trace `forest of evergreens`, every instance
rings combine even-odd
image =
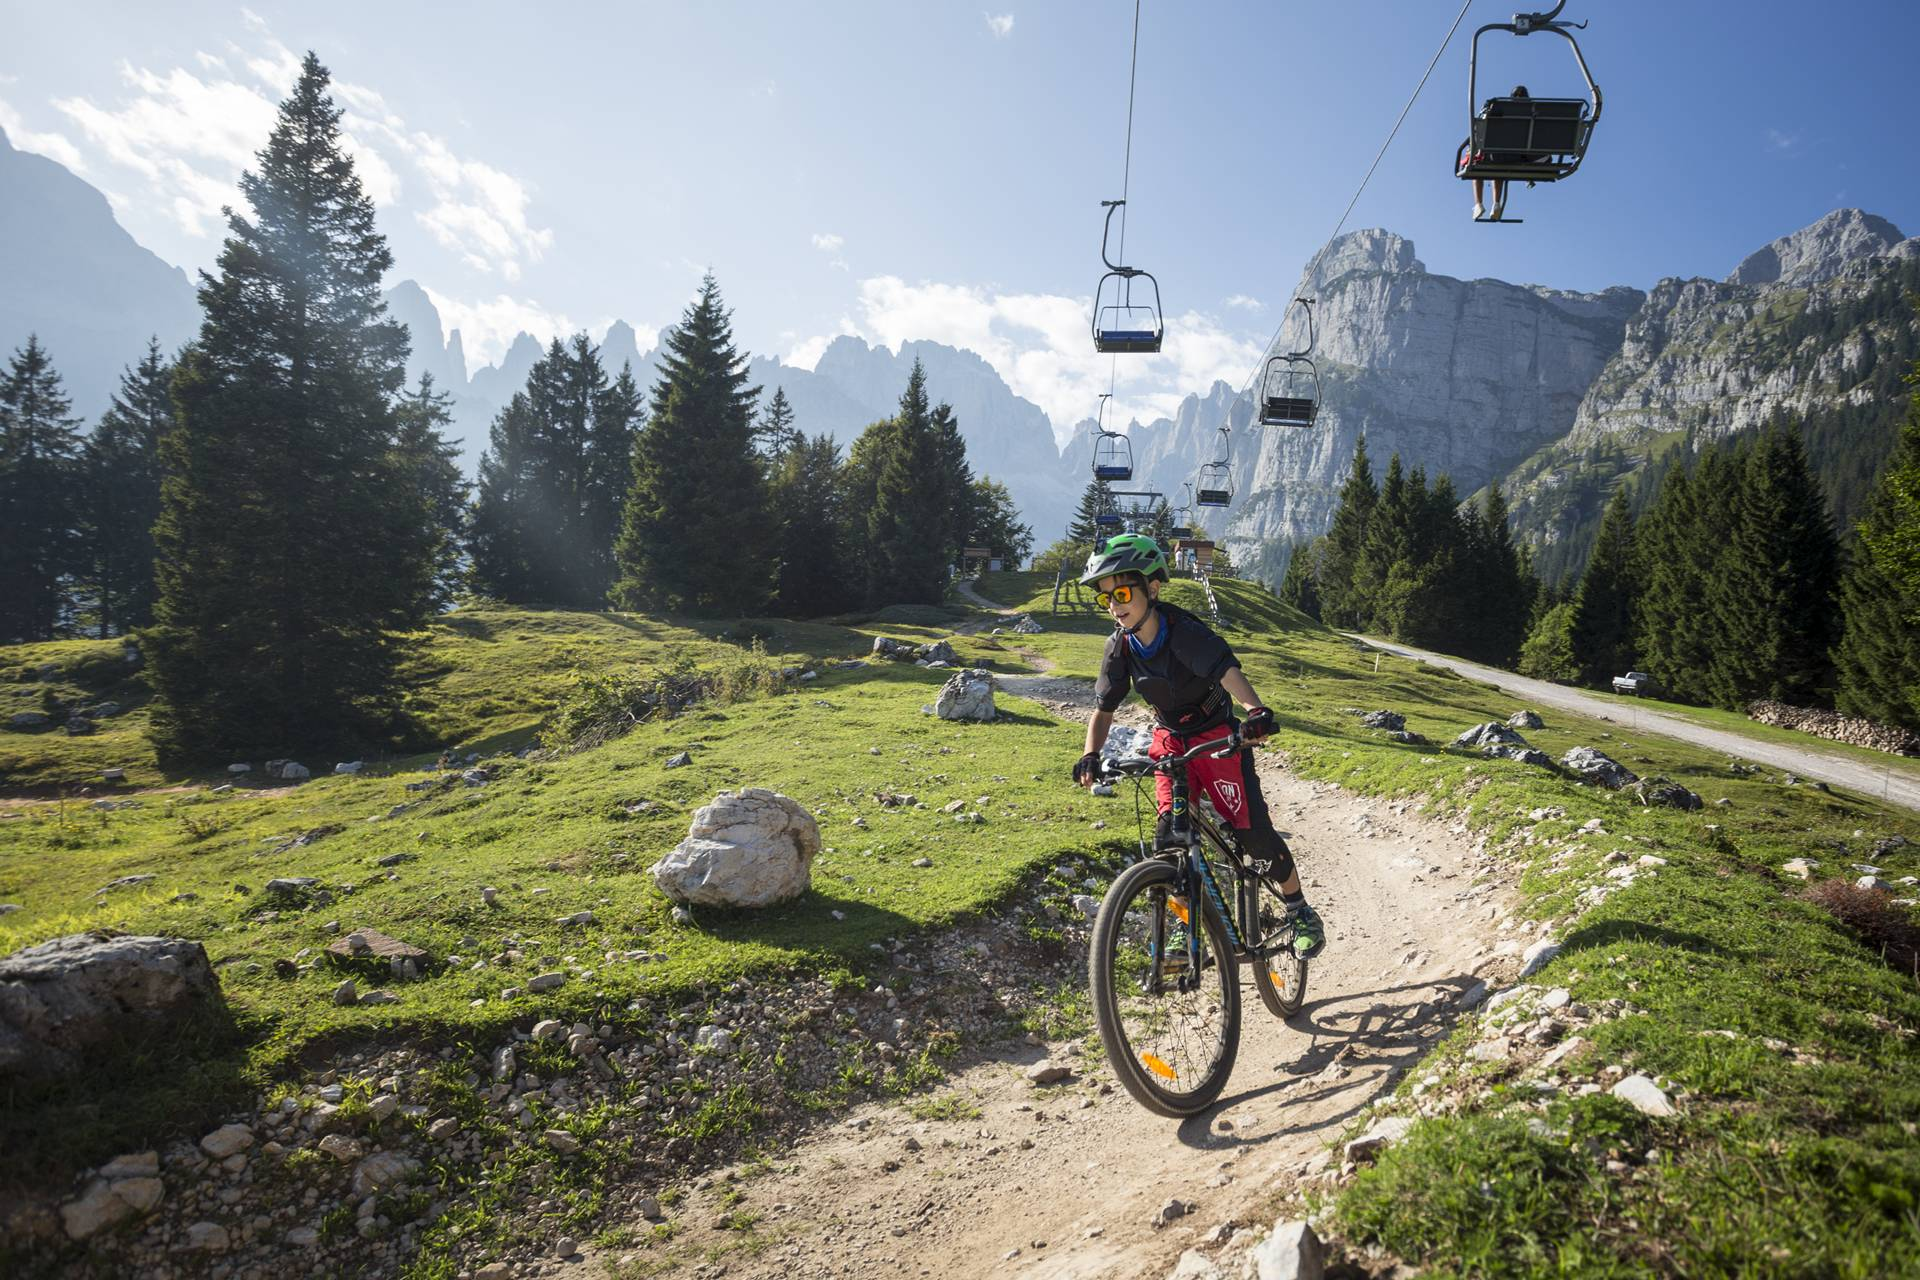
[[[240,180],[248,212],[232,211],[216,268],[200,277],[201,333],[169,361],[154,342],[90,433],[73,414],[51,354],[31,337],[0,378],[0,643],[136,634],[149,663],[155,744],[165,758],[188,760],[406,740],[404,638],[462,595],[571,608],[648,608],[706,616],[823,615],[880,603],[939,602],[962,547],[978,545],[1017,562],[1032,544],[1003,484],[973,474],[953,410],[934,401],[916,363],[895,416],[868,426],[849,447],[798,432],[783,392],[761,409],[713,277],[667,335],[659,382],[643,390],[627,367],[610,372],[585,334],[553,342],[493,424],[476,485],[460,473],[446,399],[427,377],[405,386],[409,334],[387,316],[379,287],[393,261],[343,140],[327,71],[309,54],[255,166]]]

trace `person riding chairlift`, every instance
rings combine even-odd
[[[1117,709],[1132,689],[1152,706],[1157,720],[1148,754],[1155,759],[1183,753],[1208,740],[1228,737],[1236,726],[1231,703],[1237,700],[1247,711],[1241,737],[1256,743],[1275,731],[1274,714],[1261,704],[1227,643],[1195,615],[1157,599],[1168,577],[1166,556],[1154,538],[1132,532],[1110,538],[1094,548],[1079,582],[1096,589],[1096,602],[1109,613],[1116,627],[1106,646],[1095,691],[1097,707],[1085,734],[1085,753],[1073,767],[1073,781],[1090,789],[1098,780],[1099,760]],[[1250,751],[1242,750],[1223,760],[1204,753],[1189,762],[1189,777],[1195,796],[1204,795],[1227,825],[1239,832],[1244,853],[1278,888],[1295,923],[1295,953],[1308,959],[1325,947],[1324,923],[1305,899],[1289,848],[1272,824]],[[1164,774],[1156,777],[1157,847],[1167,847],[1171,838],[1172,783]]]
[[[1493,179],[1493,202],[1491,220],[1498,221],[1503,218],[1509,182],[1505,179]],[[1507,152],[1485,152],[1474,155],[1475,162],[1502,164],[1522,163],[1528,160],[1525,156]],[[1486,180],[1476,176],[1473,180],[1474,207],[1472,216],[1476,221],[1487,220],[1487,212],[1484,203],[1484,188]],[[1501,115],[1500,99],[1489,99],[1483,109],[1483,117]],[[1526,85],[1516,85],[1508,98],[1525,99],[1531,97]]]

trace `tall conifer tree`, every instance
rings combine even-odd
[[[838,446],[830,435],[787,443],[775,460],[771,484],[771,505],[779,531],[776,553],[779,566],[775,599],[776,609],[786,617],[812,617],[837,612],[857,603],[857,592],[849,580],[841,523]]]
[[[1110,485],[1103,479],[1096,478],[1087,483],[1065,534],[1070,542],[1091,546],[1101,540],[1106,531],[1097,524],[1096,517],[1111,507],[1113,502]]]
[[[84,508],[79,420],[70,415],[71,403],[45,350],[31,334],[24,346],[16,351],[0,384],[0,546],[0,644],[51,639],[62,629],[71,611],[71,578],[84,565],[84,547],[79,534]]]
[[[891,430],[875,442],[873,502],[866,513],[865,554],[868,604],[938,603],[944,592],[945,570],[950,561],[947,541],[952,525],[952,507],[941,430],[934,420],[921,364],[916,360]]]
[[[423,372],[416,387],[400,396],[396,409],[399,463],[414,474],[411,488],[417,501],[424,504],[430,529],[432,574],[425,582],[429,595],[422,608],[429,613],[446,608],[467,584],[465,546],[471,526],[470,486],[460,467],[458,445],[446,439],[445,432],[452,422],[451,397],[436,390],[432,374]]]
[[[231,212],[215,275],[203,275],[199,295],[205,321],[172,382],[178,416],[161,441],[166,474],[156,538],[159,594],[155,627],[146,633],[156,699],[151,732],[163,757],[257,756],[302,746],[351,748],[390,728],[399,701],[397,632],[421,626],[432,568],[433,535],[410,470],[399,464],[394,399],[403,386],[407,330],[387,317],[379,285],[392,260],[342,138],[327,71],[310,52],[256,164],[240,181],[253,216]]]
[[[771,598],[778,566],[772,554],[764,470],[753,448],[753,416],[759,388],[749,385],[745,357],[734,347],[730,319],[713,276],[706,276],[699,295],[665,339],[666,355],[652,393],[648,420],[635,437],[631,482],[616,550],[617,578],[611,597],[620,608],[660,607],[704,615],[749,614],[761,610]]]
[[[1902,549],[1920,541],[1920,393],[1916,393],[1888,467],[1858,526],[1858,536],[1841,589],[1844,632],[1833,654],[1838,676],[1837,704],[1842,711],[1920,732],[1920,575],[1902,572]]]
[[[1571,645],[1583,680],[1590,684],[1603,682],[1630,669],[1634,662],[1633,613],[1637,592],[1634,551],[1634,521],[1625,486],[1616,489],[1604,514],[1596,542],[1572,602]]]
[[[151,623],[155,597],[153,527],[159,515],[161,490],[160,438],[172,421],[171,381],[173,370],[154,337],[139,365],[125,371],[108,409],[87,441],[88,510],[85,525],[88,540],[88,589],[100,637],[124,633]]]
[[[1317,581],[1324,619],[1333,626],[1351,627],[1366,625],[1362,613],[1364,604],[1356,590],[1355,575],[1373,513],[1379,499],[1363,435],[1357,440],[1351,468],[1342,486],[1331,529],[1317,564]]]

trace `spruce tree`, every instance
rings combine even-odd
[[[762,409],[756,421],[754,430],[756,445],[776,461],[789,451],[807,442],[804,434],[794,428],[795,413],[783,387],[776,387],[773,397]]]
[[[1814,476],[1797,431],[1778,425],[1766,431],[1747,453],[1734,526],[1707,600],[1727,638],[1716,655],[1713,691],[1718,704],[1735,709],[1758,697],[1775,699],[1809,706],[1830,697],[1832,679],[1829,652],[1838,636],[1838,616],[1834,606],[1839,574],[1839,551],[1825,494]]]
[[[928,401],[924,372],[917,359],[891,430],[874,453],[872,504],[866,513],[865,553],[869,604],[938,603],[943,598],[952,521],[951,480],[941,432]]]
[[[1920,577],[1900,572],[1901,548],[1920,535],[1920,397],[1919,392],[1912,398],[1898,444],[1857,528],[1858,535],[1841,588],[1843,634],[1833,653],[1837,674],[1837,705],[1841,711],[1920,733]]]
[[[972,525],[965,541],[966,545],[984,546],[1007,566],[1016,569],[1026,562],[1032,550],[1033,532],[1030,526],[1019,520],[1018,510],[1006,486],[997,480],[984,476],[973,482]]]
[[[1316,559],[1324,550],[1326,539],[1322,538],[1293,547],[1278,594],[1281,601],[1316,619],[1321,618],[1321,603],[1317,585]]]
[[[1097,522],[1097,516],[1111,509],[1113,502],[1110,485],[1104,480],[1097,478],[1087,483],[1067,529],[1066,538],[1074,544],[1090,547],[1102,540],[1107,533]]]
[[[1634,521],[1625,486],[1617,488],[1604,513],[1595,545],[1574,595],[1570,639],[1581,679],[1590,684],[1604,683],[1634,666],[1633,613],[1637,590],[1634,553]]]
[[[778,522],[776,608],[783,617],[813,617],[837,612],[857,602],[857,593],[850,584],[840,527],[841,523],[838,446],[831,436],[824,435],[788,444],[777,457],[772,477],[770,505]]]
[[[1704,675],[1696,658],[1685,650],[1684,639],[1690,615],[1700,608],[1706,580],[1690,543],[1695,514],[1690,469],[1676,466],[1665,473],[1655,499],[1637,525],[1635,543],[1636,575],[1642,587],[1635,615],[1635,649],[1644,670],[1651,674],[1665,697],[1699,697],[1704,688]]]
[[[1379,499],[1363,435],[1357,441],[1351,468],[1342,486],[1327,541],[1318,562],[1316,577],[1325,621],[1340,628],[1364,626],[1362,614],[1365,604],[1356,592],[1355,575],[1366,540],[1369,524]]]
[[[1389,594],[1389,580],[1394,569],[1408,561],[1413,524],[1413,514],[1408,482],[1397,451],[1390,458],[1387,473],[1364,524],[1364,536],[1346,570],[1335,625],[1368,630],[1391,631],[1393,607]],[[1329,551],[1337,555],[1337,539],[1344,533],[1337,520],[1329,539]],[[1335,597],[1323,581],[1323,608],[1334,605]],[[1401,582],[1393,585],[1402,595],[1407,586],[1404,569]]]
[[[546,581],[534,571],[534,527],[539,520],[534,461],[539,444],[532,407],[525,391],[517,391],[489,426],[489,448],[482,454],[469,533],[473,585],[480,594],[506,602],[525,603],[539,600]]]
[[[1528,634],[1538,584],[1532,578],[1521,549],[1515,545],[1511,534],[1509,508],[1497,481],[1488,487],[1478,518],[1469,525],[1468,552],[1473,561],[1471,592],[1473,619],[1471,625],[1473,653],[1483,661],[1503,666],[1513,665]]]
[[[84,567],[85,547],[78,530],[84,514],[84,474],[78,425],[60,377],[34,334],[15,352],[0,385],[0,547],[0,643],[49,640],[65,628],[73,611],[72,577]]]
[[[139,365],[124,371],[119,387],[86,444],[87,510],[84,526],[89,540],[87,578],[99,637],[123,634],[152,622],[155,595],[153,527],[159,515],[161,489],[160,438],[172,421],[171,381],[173,369],[154,337]]]
[[[745,357],[734,347],[730,319],[713,276],[705,276],[699,295],[665,337],[666,355],[653,391],[647,420],[634,439],[631,480],[616,548],[617,576],[611,595],[617,607],[631,609],[654,607],[710,616],[758,613],[771,598],[776,572],[763,466],[753,449],[753,411],[759,388],[749,385]]]
[[[273,755],[300,747],[353,749],[391,728],[399,701],[397,632],[421,627],[433,568],[433,533],[410,470],[399,462],[394,400],[403,386],[407,330],[387,317],[379,285],[392,260],[342,138],[327,72],[310,52],[254,169],[240,179],[252,216],[231,211],[215,275],[203,274],[199,295],[205,321],[173,378],[176,419],[161,441],[165,475],[156,539],[158,591],[155,626],[145,633],[156,700],[150,730],[163,759]]]
[[[445,609],[466,586],[467,567],[465,545],[470,534],[471,509],[469,503],[471,488],[460,467],[458,446],[443,434],[452,422],[451,397],[436,390],[432,374],[423,372],[415,389],[402,394],[396,406],[398,464],[412,473],[411,491],[423,506],[430,531],[432,574],[425,582],[428,594],[421,611],[433,614]]]
[[[967,458],[965,442],[951,406],[943,402],[935,405],[931,412],[929,426],[934,441],[936,461],[935,478],[930,497],[944,514],[942,543],[945,553],[945,564],[956,565],[974,522],[975,477]]]

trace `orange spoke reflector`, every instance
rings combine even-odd
[[[1182,923],[1190,923],[1190,914],[1186,903],[1179,896],[1168,899],[1169,908]]]
[[[1171,1081],[1177,1079],[1177,1073],[1162,1059],[1150,1053],[1142,1052],[1139,1056],[1144,1065],[1150,1070],[1165,1079]]]

